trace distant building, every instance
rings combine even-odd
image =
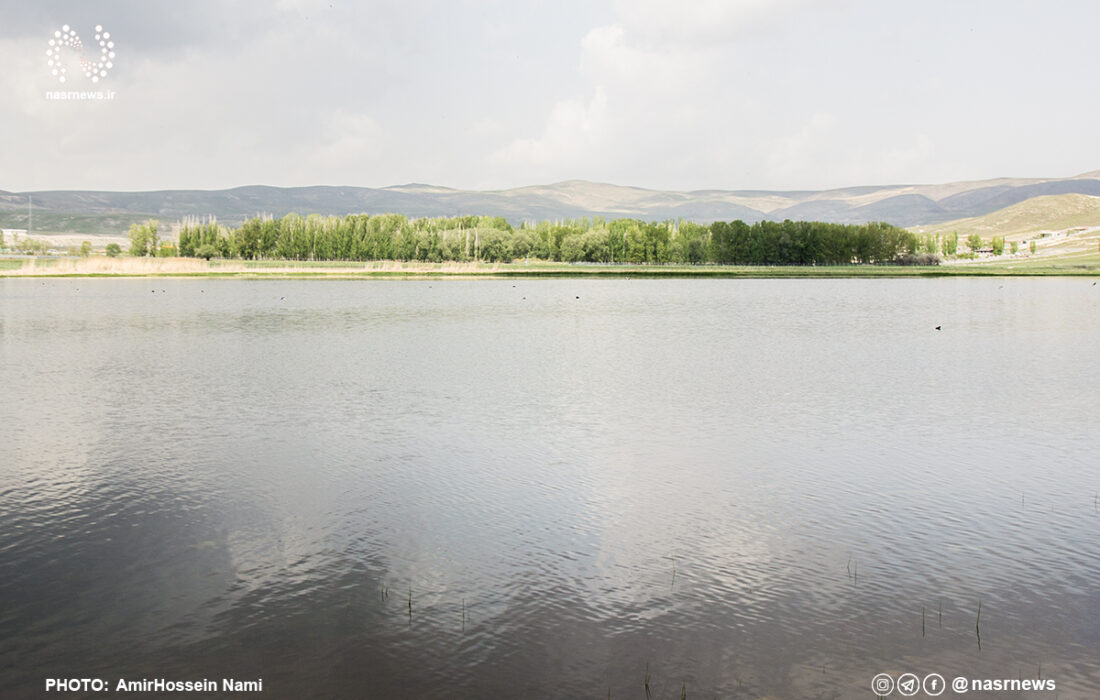
[[[6,228],[0,229],[0,233],[1,233],[5,236],[10,236],[27,235],[27,229],[13,229]]]

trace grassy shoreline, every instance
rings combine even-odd
[[[621,277],[662,278],[867,278],[1015,276],[1100,276],[1100,255],[1083,259],[1046,259],[992,263],[980,262],[934,266],[848,265],[828,266],[768,266],[577,264],[551,262],[479,263],[427,263],[391,261],[343,262],[204,260],[192,258],[37,258],[0,260],[0,277],[99,277],[122,278],[177,277],[347,279],[370,278],[423,278],[572,277],[612,278]]]

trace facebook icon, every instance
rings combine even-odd
[[[944,692],[946,685],[944,678],[939,673],[931,673],[926,676],[923,681],[923,689],[925,693],[930,696],[938,696]]]

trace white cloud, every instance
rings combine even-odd
[[[16,175],[22,183],[0,183],[0,187],[99,189],[150,189],[166,187],[229,187],[251,183],[300,184],[303,172],[311,182],[354,182],[380,151],[385,139],[382,127],[371,114],[368,96],[348,88],[345,65],[365,54],[337,27],[284,25],[269,27],[249,40],[213,49],[204,46],[169,53],[138,51],[119,38],[117,69],[97,87],[75,80],[62,87],[49,78],[44,60],[45,39],[0,39],[0,60],[12,69],[0,73],[0,92],[17,97],[0,114],[0,129],[23,136],[8,142],[1,155],[6,163],[21,163]],[[45,90],[100,88],[118,93],[113,101],[56,101],[44,99]],[[369,73],[355,82],[366,90],[372,77]]]
[[[648,42],[686,44],[730,41],[749,32],[757,31],[775,19],[809,3],[813,0],[695,0],[688,2],[681,0],[615,0],[614,6],[621,22],[633,33]]]
[[[790,181],[797,181],[805,178],[807,174],[821,163],[840,155],[837,151],[843,149],[843,144],[838,144],[837,121],[833,115],[825,113],[815,113],[797,132],[777,137],[767,156],[767,165],[771,176]],[[841,148],[833,148],[834,143]],[[834,165],[840,164],[834,159]]]
[[[579,73],[589,84],[588,96],[571,96],[555,102],[538,136],[520,136],[495,152],[491,162],[511,165],[529,173],[528,182],[577,178],[625,181],[635,184],[655,184],[652,176],[676,174],[688,159],[706,160],[707,141],[713,144],[720,115],[731,129],[733,93],[713,90],[732,64],[720,47],[671,44],[648,44],[637,42],[637,35],[619,23],[591,29],[579,44]],[[623,179],[622,171],[630,172],[630,180]]]
[[[611,25],[591,30],[581,43],[581,72],[598,84],[612,89],[643,90],[661,97],[667,97],[670,91],[683,91],[710,72],[706,52],[689,46],[643,47],[630,43],[627,31],[621,25]]]
[[[503,164],[538,167],[575,164],[586,159],[606,138],[607,98],[602,88],[597,87],[594,95],[587,103],[580,99],[572,98],[557,102],[548,117],[544,132],[540,137],[516,139],[491,156],[491,160]]]
[[[382,154],[385,140],[384,131],[374,119],[366,114],[357,114],[338,110],[329,117],[325,130],[325,142],[317,151],[313,159],[318,166],[330,170],[334,168],[346,170],[349,166],[353,167],[360,166],[369,159],[376,158]]]
[[[1052,5],[1039,15],[1022,7],[928,3],[918,6],[855,0],[614,0],[547,5],[494,2],[483,4],[282,0],[266,9],[234,0],[164,4],[123,1],[77,8],[63,20],[79,28],[104,23],[118,39],[118,62],[102,86],[118,91],[118,100],[104,103],[49,103],[42,95],[52,85],[44,63],[45,41],[58,20],[39,2],[9,13],[0,29],[1,132],[15,136],[0,141],[1,189],[223,187],[254,183],[379,185],[415,181],[462,187],[501,187],[576,178],[670,188],[813,188],[865,183],[1081,172],[1097,168],[1097,142],[1090,118],[1097,104],[1079,67],[1090,65],[1088,29],[1100,21],[1100,8]],[[1066,93],[1078,96],[1073,110],[1050,110]]]
[[[588,82],[591,98],[572,96],[556,102],[537,136],[523,135],[497,151],[493,163],[515,166],[530,174],[525,181],[551,181],[578,177],[656,187],[690,188],[759,187],[801,188],[912,180],[915,174],[932,171],[933,138],[925,133],[907,133],[908,119],[895,119],[879,105],[851,113],[848,94],[832,94],[829,81],[859,84],[861,78],[841,66],[820,72],[824,79],[808,86],[798,73],[813,75],[816,65],[804,63],[813,50],[783,64],[786,35],[760,37],[797,13],[811,12],[825,4],[814,0],[752,0],[690,3],[647,0],[616,3],[616,22],[591,29],[579,44],[579,75]]]

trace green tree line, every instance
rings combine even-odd
[[[803,221],[717,222],[707,225],[684,221],[649,222],[633,219],[586,218],[512,226],[502,217],[474,216],[411,219],[398,214],[331,216],[289,214],[281,218],[257,217],[246,220],[239,228],[229,228],[213,220],[187,220],[181,223],[177,251],[184,257],[308,260],[391,260],[432,262],[461,261],[505,262],[529,258],[564,262],[801,265],[899,262],[922,251],[922,240],[910,232],[885,223],[843,224]],[[933,252],[939,252],[942,244],[937,240]]]

